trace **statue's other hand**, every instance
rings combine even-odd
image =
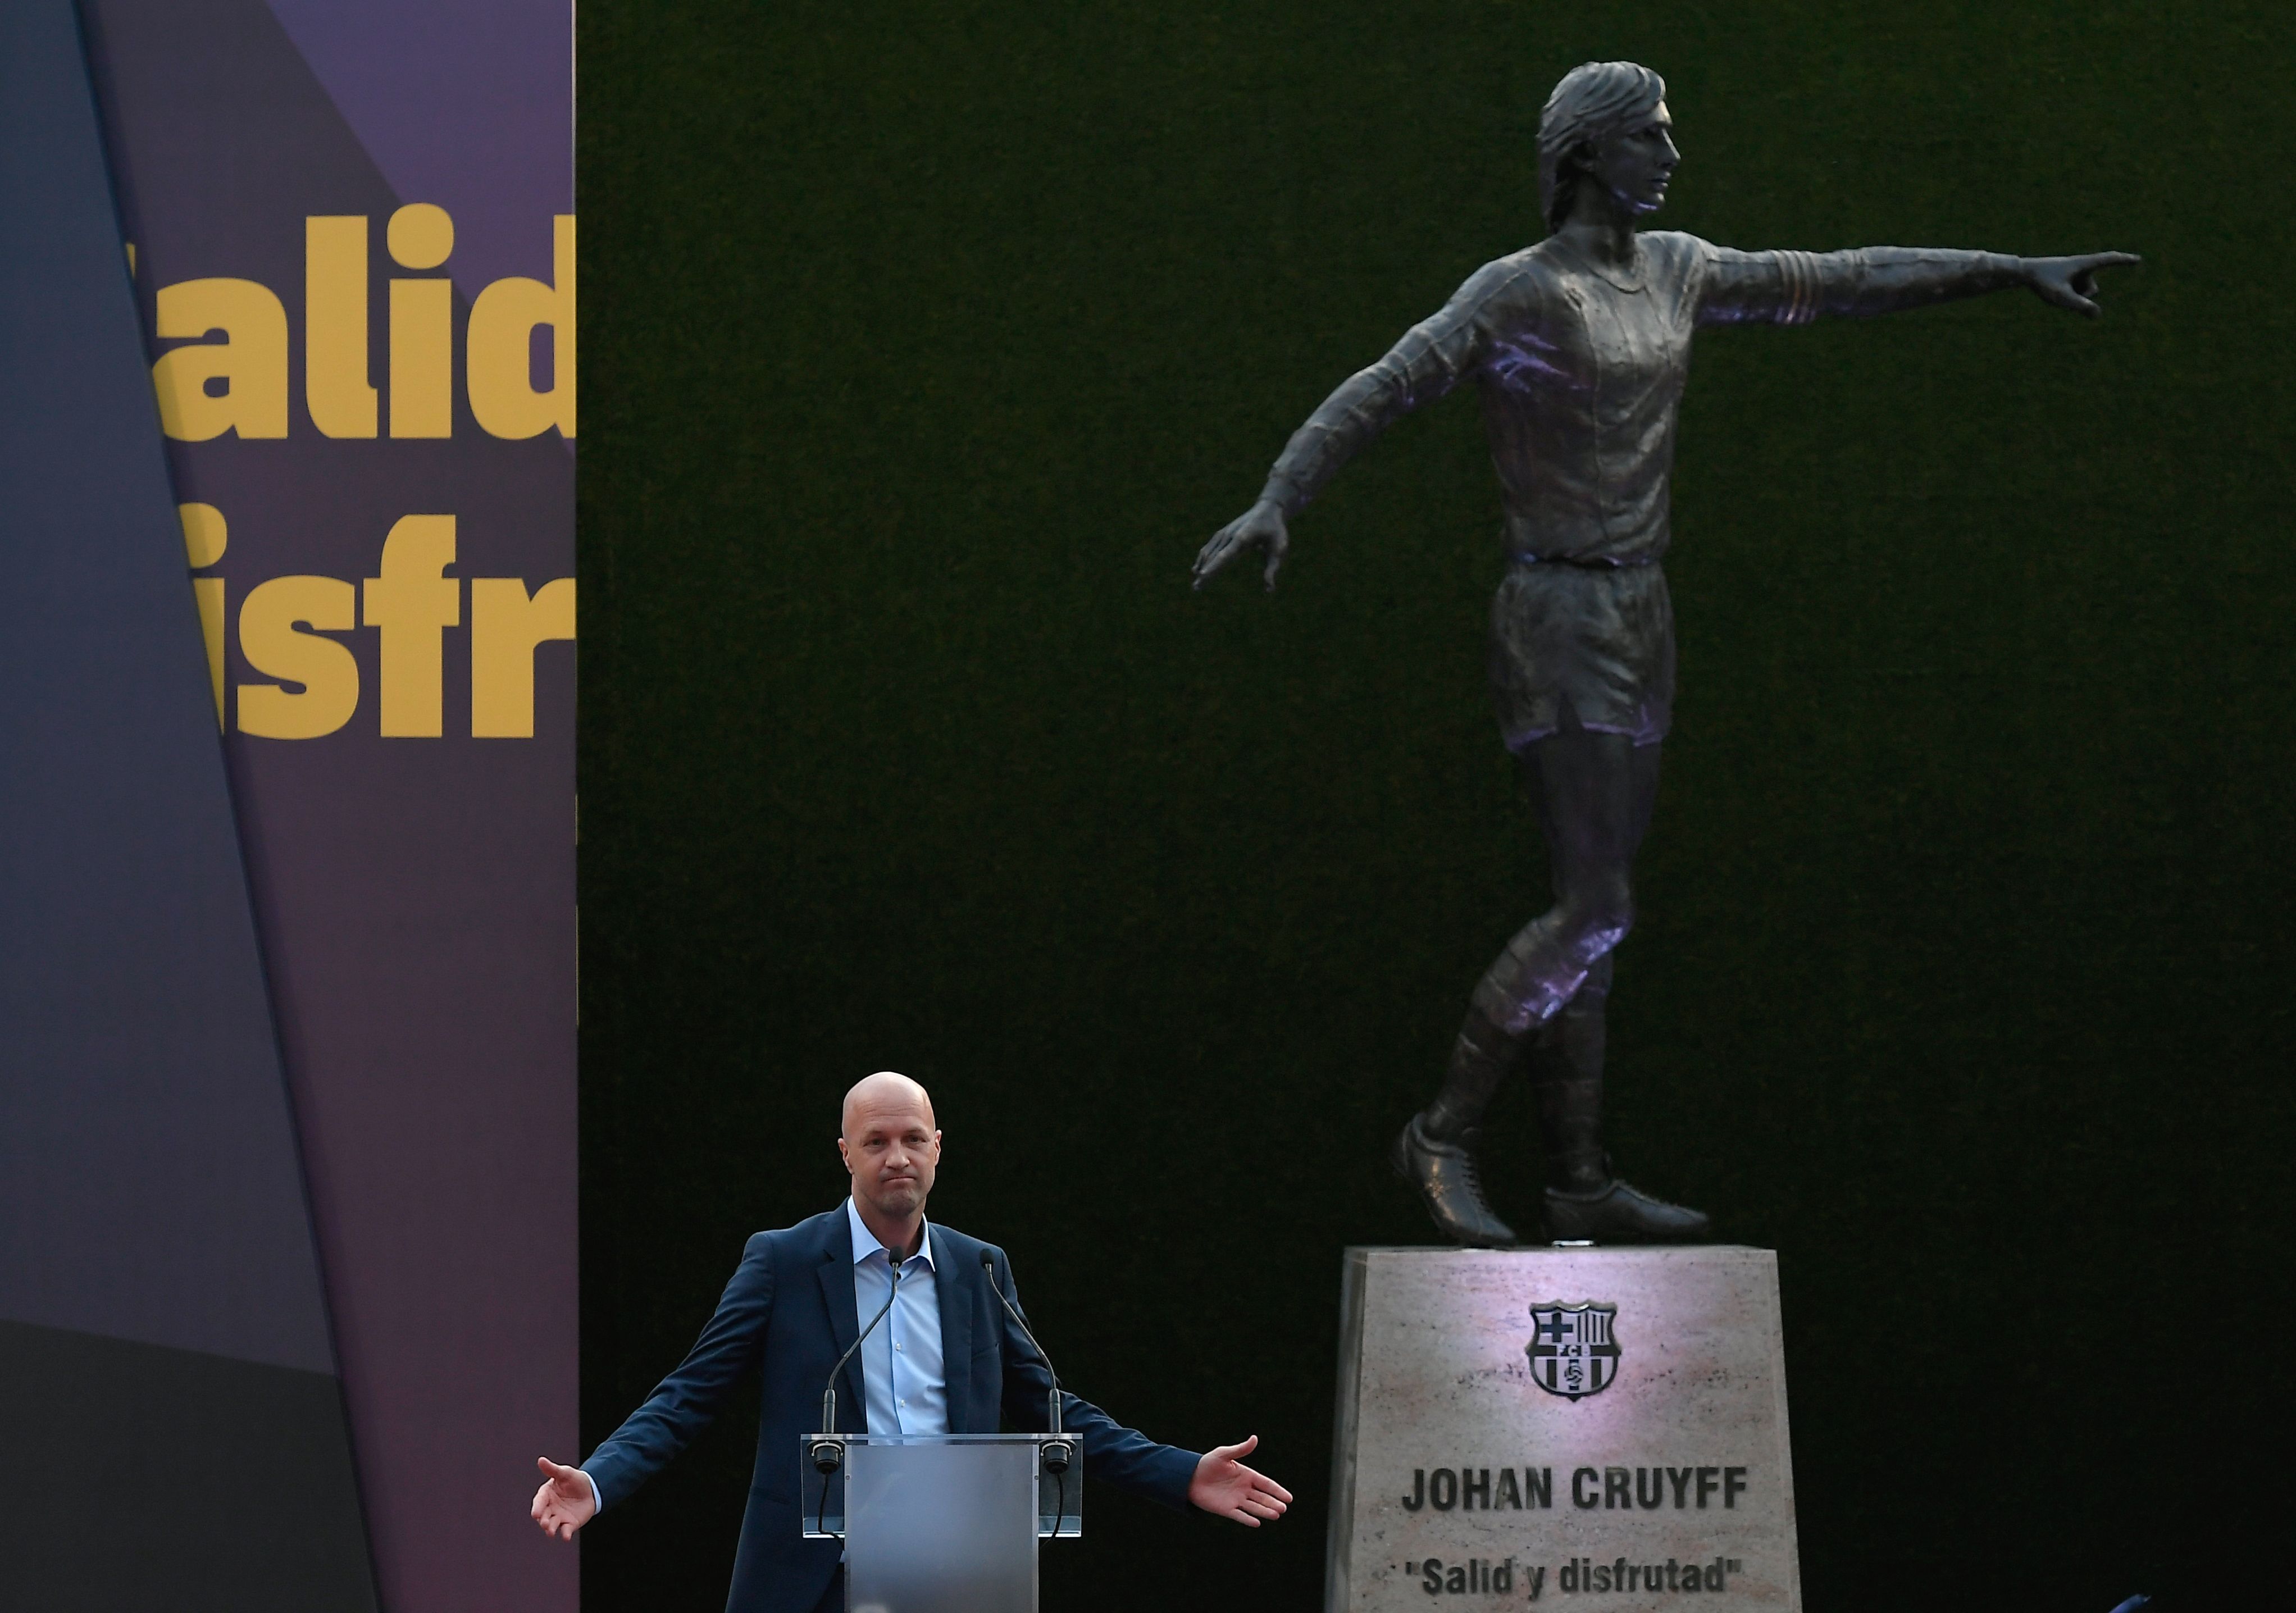
[[[2102,316],[2103,310],[2098,301],[2097,271],[2103,268],[2136,266],[2142,261],[2138,256],[2124,252],[2106,252],[2085,255],[2024,259],[2030,283],[2036,293],[2049,304],[2094,318]]]
[[[1266,547],[1267,557],[1263,571],[1264,586],[1271,592],[1289,547],[1288,532],[1282,509],[1271,501],[1262,500],[1242,516],[1224,526],[1201,550],[1193,567],[1193,588],[1200,589],[1239,556],[1256,547]]]

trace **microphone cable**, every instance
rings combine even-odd
[[[1056,1440],[1041,1448],[1045,1469],[1055,1478],[1056,1505],[1051,1538],[1058,1539],[1065,1513],[1065,1475],[1074,1459],[1074,1449],[1062,1429],[1058,1378],[1048,1356],[1010,1298],[1005,1296],[996,1278],[992,1253],[984,1248],[980,1256],[980,1267],[1008,1315],[1034,1349],[1046,1370],[1050,1385],[1047,1417],[1049,1432]]]
[[[835,1379],[891,1308],[897,1297],[901,1272],[900,1265],[892,1263],[888,1250],[891,1285],[884,1305],[833,1366],[824,1384],[821,1432],[809,1450],[813,1464],[823,1478],[816,1517],[816,1535],[824,1534],[827,1492],[832,1478],[843,1464],[844,1444],[833,1438],[835,1412]]]

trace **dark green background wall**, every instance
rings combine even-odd
[[[1381,1150],[1435,1078],[1472,978],[1542,897],[1543,864],[1480,684],[1496,504],[1472,404],[1460,397],[1399,428],[1304,517],[1283,591],[1187,592],[1185,567],[1310,407],[1477,266],[1536,235],[1532,135],[1544,93],[1576,61],[1630,55],[1666,73],[1686,161],[1663,223],[1744,247],[1888,242],[2145,252],[2093,326],[2016,294],[1886,322],[1702,336],[1683,430],[1674,561],[1684,693],[1614,1009],[1615,1146],[1636,1178],[1714,1210],[1727,1236],[1781,1250],[1807,1591],[1813,1608],[2104,1609],[2136,1589],[2197,1608],[2272,1565],[2256,1554],[2284,1518],[2290,1168],[2291,688],[2286,81],[2296,12],[2269,4],[1556,5],[1404,0],[1109,7],[587,1],[581,12],[585,1433],[600,1439],[691,1342],[749,1232],[833,1204],[835,1095],[881,1066],[928,1082],[948,1134],[937,1216],[1009,1246],[1041,1331],[1077,1388],[1166,1439],[1198,1445],[1252,1431],[1301,1505],[1257,1535],[1098,1495],[1086,1543],[1046,1553],[1047,1606],[1149,1609],[1209,1593],[1294,1610],[1318,1604],[1340,1248],[1428,1235]],[[597,1613],[719,1606],[750,1460],[748,1405],[585,1541],[586,1592]],[[1529,1116],[1496,1117],[1502,1207],[1532,1215]]]

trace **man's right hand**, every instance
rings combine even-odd
[[[530,1515],[545,1534],[561,1540],[570,1540],[598,1511],[591,1482],[580,1468],[562,1465],[538,1456],[537,1468],[545,1476],[534,1498]]]
[[[1267,548],[1263,585],[1271,592],[1288,549],[1288,533],[1282,508],[1271,500],[1261,500],[1244,514],[1222,528],[1202,548],[1193,566],[1193,587],[1200,589],[1239,555],[1259,546]]]

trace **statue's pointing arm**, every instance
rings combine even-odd
[[[1505,266],[1493,264],[1472,277],[1440,311],[1407,332],[1385,356],[1338,387],[1292,436],[1251,509],[1216,534],[1198,555],[1193,574],[1199,587],[1242,553],[1256,547],[1267,551],[1263,579],[1270,589],[1288,548],[1287,520],[1316,496],[1343,464],[1403,414],[1447,394],[1480,364],[1489,340],[1488,314],[1492,301],[1513,287],[1519,276]]]
[[[1989,252],[1947,249],[1878,247],[1821,253],[1786,250],[1746,252],[1702,243],[1704,260],[1698,315],[1701,323],[1760,322],[1797,324],[1823,316],[1866,317],[2015,287],[2027,287],[2053,305],[2093,316],[2102,313],[2096,299],[2096,270],[2137,263],[2131,254],[2112,252],[2060,258],[2026,258]]]

